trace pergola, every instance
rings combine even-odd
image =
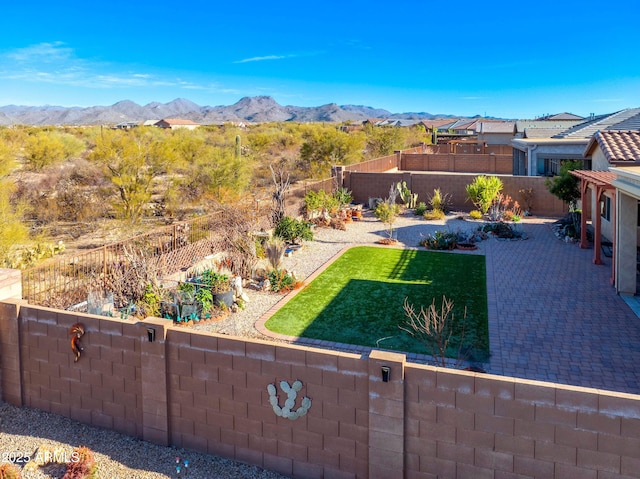
[[[613,192],[613,199],[615,200],[615,188],[611,182],[616,179],[616,174],[609,171],[574,170],[570,173],[581,180],[581,200],[583,207],[583,213],[581,216],[581,232],[580,247],[586,249],[588,245],[586,230],[587,219],[584,213],[585,209],[584,206],[588,200],[588,189],[591,189],[594,193],[591,211],[591,219],[593,228],[594,240],[594,251],[593,264],[603,264],[601,253],[601,218],[598,206],[603,197],[605,191],[609,190]],[[614,223],[613,228],[614,239],[612,237],[613,251],[613,257],[615,257],[615,216],[616,218],[615,206],[612,207],[611,217]],[[615,262],[612,260],[612,275],[611,280],[613,285],[615,278]],[[612,201],[612,205],[615,205],[615,201]]]

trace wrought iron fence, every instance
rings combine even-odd
[[[86,300],[89,292],[99,290],[109,290],[116,276],[121,275],[132,261],[142,258],[146,261],[153,263],[155,269],[161,277],[187,268],[207,255],[220,251],[221,241],[220,228],[223,224],[226,212],[218,211],[211,214],[162,228],[122,241],[84,252],[56,257],[42,264],[22,272],[23,298],[31,304],[63,309]]]

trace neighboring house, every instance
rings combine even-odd
[[[375,126],[379,126],[382,127],[386,126],[397,127],[407,127],[415,125],[420,123],[420,120],[402,119],[386,119],[375,124]]]
[[[489,145],[510,145],[512,140],[515,136],[515,121],[480,121],[477,125],[476,130],[478,141],[483,142]]]
[[[594,235],[594,264],[603,264],[601,255],[602,237],[610,241],[613,259],[612,264],[612,281],[619,293],[626,294],[635,294],[637,287],[636,273],[637,267],[637,248],[640,243],[638,205],[640,198],[640,130],[610,130],[596,131],[584,150],[584,157],[590,159],[594,170],[576,170],[571,173],[581,180],[581,201],[591,203],[591,219]],[[586,232],[587,218],[585,213],[582,217],[581,240],[581,247],[587,248],[588,244]]]
[[[406,127],[415,125],[421,123],[421,120],[405,119],[368,119],[363,121],[363,125],[369,125],[381,127],[387,126],[396,127]]]
[[[433,120],[423,120],[419,123],[426,128],[425,129],[428,134],[432,134],[435,131],[446,130],[448,126],[455,122],[451,119],[435,119]]]
[[[135,121],[125,121],[120,123],[119,123],[114,126],[113,129],[120,129],[127,130],[138,127],[139,123]]]
[[[155,126],[162,128],[174,129],[178,129],[183,128],[191,130],[198,128],[200,125],[190,120],[182,119],[163,119],[156,122]]]
[[[159,120],[155,119],[151,120],[145,120],[142,125],[143,126],[156,126]]]
[[[621,110],[612,114],[593,116],[586,120],[575,124],[570,124],[573,120],[556,120],[546,121],[516,122],[516,138],[511,141],[513,148],[513,174],[528,176],[551,176],[559,173],[561,162],[568,160],[578,160],[584,162],[584,169],[591,169],[591,160],[584,157],[584,152],[587,145],[596,131],[632,129],[640,129],[640,108]],[[530,134],[530,128],[539,129],[548,129],[552,124],[558,125],[557,129],[564,128],[552,135],[544,137]],[[524,137],[518,138],[520,131]],[[556,130],[556,126],[551,129]]]
[[[551,137],[585,121],[584,119],[574,120],[517,120],[515,127],[515,138],[532,138]]]
[[[560,113],[551,115],[546,115],[539,118],[536,120],[573,120],[584,121],[586,118],[567,112]]]
[[[368,118],[362,122],[363,126],[370,125],[375,126],[381,122],[385,121],[385,119],[383,118]]]

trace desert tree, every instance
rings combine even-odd
[[[222,203],[236,200],[246,192],[250,181],[251,168],[242,156],[235,155],[235,140],[224,143],[224,137],[220,136],[214,143],[208,134],[196,131],[178,130],[172,134],[168,141],[175,156],[174,168],[178,174],[173,177],[178,187],[181,197],[193,201],[211,200]]]
[[[362,153],[364,146],[364,140],[361,134],[352,134],[341,131],[332,126],[314,125],[307,130],[304,135],[304,142],[300,148],[300,168],[314,177],[329,177],[331,165],[342,164],[350,164],[362,159]]]
[[[400,150],[405,146],[406,132],[406,128],[401,128],[389,126],[383,127],[371,125],[367,125],[364,129],[366,137],[366,149],[368,158],[376,158],[391,155],[396,150]]]
[[[154,135],[144,130],[137,133],[135,129],[129,132],[118,130],[105,130],[96,139],[96,145],[90,155],[90,159],[103,167],[108,178],[118,194],[119,200],[115,208],[121,217],[128,220],[135,221],[143,215],[144,208],[150,201],[154,180],[166,171],[170,159],[167,155],[166,143],[155,140]]]
[[[25,167],[38,172],[47,166],[63,162],[65,160],[79,156],[86,149],[86,144],[72,134],[60,132],[55,130],[41,130],[29,135],[25,142],[24,155]]]
[[[28,229],[22,220],[22,209],[20,205],[12,201],[12,195],[15,188],[15,183],[7,177],[15,169],[14,153],[13,149],[4,141],[0,138],[0,264],[4,265],[8,265],[10,256],[13,250],[28,239]]]
[[[571,171],[583,168],[583,163],[578,160],[570,160],[561,163],[559,175],[545,181],[545,185],[552,194],[568,204],[571,212],[575,211],[577,202],[581,195],[579,186],[580,180],[571,174]]]

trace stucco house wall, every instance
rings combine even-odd
[[[592,161],[592,170],[597,171],[607,171],[611,165],[608,161],[601,148],[599,146],[594,149],[591,157]]]

